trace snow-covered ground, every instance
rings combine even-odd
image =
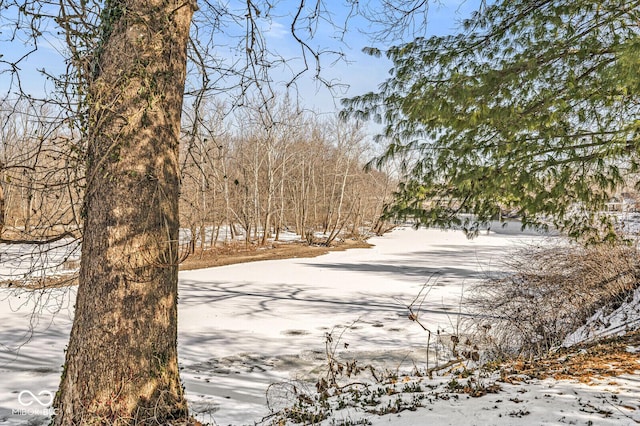
[[[436,390],[449,386],[449,378],[410,378],[411,371],[436,361],[426,351],[427,333],[408,319],[408,306],[425,287],[430,291],[420,307],[420,322],[434,332],[449,331],[460,323],[460,302],[463,291],[480,278],[501,268],[501,259],[513,247],[537,237],[499,230],[468,241],[461,232],[406,228],[370,240],[374,248],[333,252],[319,257],[255,262],[180,273],[179,322],[179,352],[183,378],[193,414],[202,422],[214,424],[253,424],[269,414],[265,396],[268,388],[277,409],[294,400],[276,400],[272,383],[313,385],[326,364],[325,340],[330,333],[333,347],[342,359],[358,359],[360,364],[374,364],[393,371],[410,382],[433,389],[421,409],[382,416],[344,409],[324,422],[363,419],[374,424],[414,425],[423,424],[445,425],[634,424],[640,422],[640,385],[635,377],[624,377],[590,386],[577,382],[544,380],[521,384],[503,384],[500,392],[475,399],[463,394],[454,398]],[[0,289],[0,425],[46,424],[49,396],[57,387],[71,323],[75,288],[60,288],[41,293]],[[607,407],[606,417],[598,408]]]

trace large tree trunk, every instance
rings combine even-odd
[[[179,190],[178,144],[186,66],[186,49],[191,19],[195,5],[181,0],[125,0],[108,2],[104,16],[102,47],[98,52],[89,92],[89,136],[84,234],[76,310],[61,383],[55,402],[54,425],[115,424],[163,424],[187,419],[188,413],[178,372],[177,345],[178,200]]]

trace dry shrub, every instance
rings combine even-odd
[[[488,278],[474,288],[470,300],[472,310],[478,313],[480,331],[500,355],[540,355],[561,344],[567,335],[582,325],[599,309],[614,309],[621,305],[638,285],[640,274],[640,257],[637,247],[623,244],[606,244],[586,247],[565,243],[552,245],[529,245],[510,253],[505,261],[505,269],[510,272]]]

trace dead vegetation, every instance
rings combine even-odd
[[[272,414],[264,418],[259,424],[281,425],[288,424],[315,424],[331,419],[331,424],[351,425],[370,424],[370,416],[396,414],[434,405],[435,401],[448,400],[464,401],[464,396],[480,398],[490,394],[501,394],[507,384],[527,384],[546,379],[579,381],[588,384],[606,383],[615,386],[617,376],[636,374],[640,367],[640,331],[558,350],[539,357],[520,357],[506,361],[493,361],[482,365],[468,360],[458,359],[430,369],[415,365],[411,373],[378,368],[359,359],[342,359],[338,350],[345,345],[342,332],[326,334],[326,363],[315,383],[296,380],[272,384],[267,391],[267,398]],[[509,415],[519,417],[531,414],[524,408]],[[526,401],[516,396],[508,401],[518,404]],[[604,411],[598,414],[608,415]]]
[[[317,245],[311,245],[301,242],[289,242],[283,243],[275,242],[266,246],[260,246],[243,242],[222,244],[210,249],[199,251],[189,256],[180,264],[180,270],[190,270],[263,260],[270,260],[292,258],[303,258],[316,257],[332,251],[340,251],[355,248],[369,248],[373,245],[363,240],[353,239],[345,239],[331,246]]]
[[[472,310],[478,314],[478,329],[497,356],[532,355],[543,355],[561,344],[567,335],[582,325],[598,310],[613,311],[631,296],[640,279],[640,259],[637,247],[624,244],[610,244],[586,247],[566,243],[551,246],[529,245],[509,256],[505,263],[505,269],[510,272],[488,278],[474,288],[469,301]]]
[[[591,383],[595,379],[609,378],[625,374],[636,374],[640,367],[640,330],[622,336],[618,336],[578,345],[558,350],[541,357],[526,359],[521,358],[504,363],[500,367],[503,381],[511,382],[522,381],[529,378],[540,379],[552,378],[556,380],[575,379],[585,383]]]

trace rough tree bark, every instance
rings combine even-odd
[[[187,421],[188,412],[179,375],[177,357],[177,316],[178,206],[179,184],[178,145],[186,66],[186,49],[194,3],[181,0],[106,0],[102,25],[102,46],[97,52],[88,94],[89,116],[87,183],[84,210],[85,218],[83,246],[75,316],[59,391],[56,396],[54,425],[117,424],[167,424]]]

